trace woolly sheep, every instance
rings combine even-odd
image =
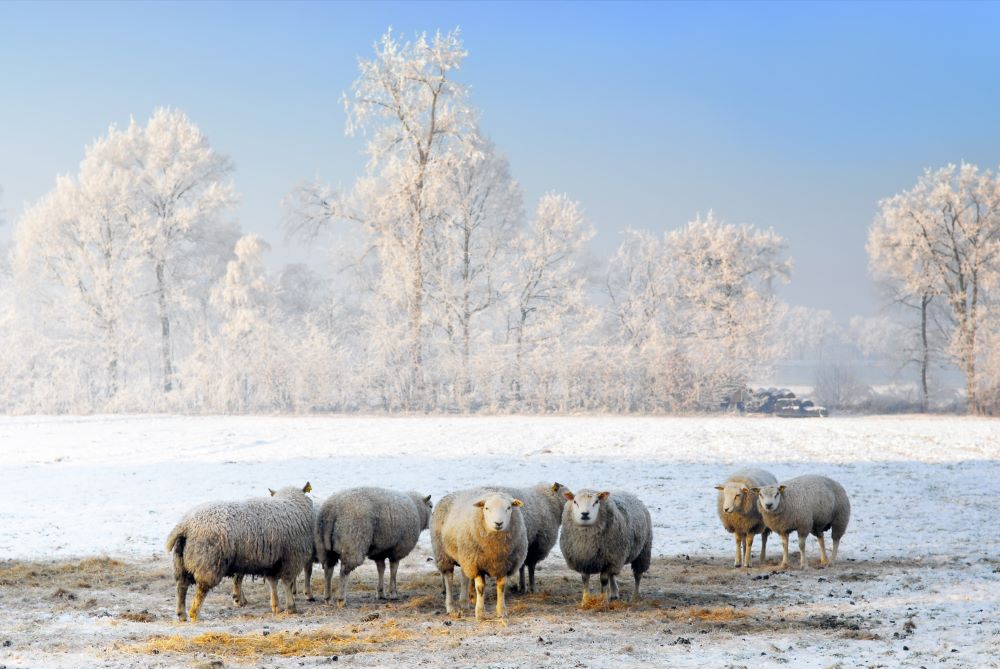
[[[519,571],[518,592],[525,592],[525,568],[527,567],[530,592],[535,593],[535,568],[538,563],[546,558],[558,539],[565,499],[562,495],[569,490],[563,485],[557,482],[551,484],[543,482],[529,488],[490,486],[488,489],[506,493],[523,502],[521,509],[524,520],[528,547],[525,561]]]
[[[177,615],[179,620],[196,620],[206,594],[225,577],[240,574],[263,575],[270,586],[272,612],[278,612],[277,580],[284,586],[286,610],[294,613],[295,605],[291,585],[310,557],[313,545],[313,520],[312,501],[305,494],[312,489],[308,482],[303,488],[286,487],[266,498],[257,498],[239,502],[218,502],[201,505],[187,513],[169,535],[166,545],[167,551],[173,551],[174,573],[177,590]],[[186,591],[193,583],[198,587],[190,611],[185,612]]]
[[[415,546],[422,530],[427,529],[432,508],[431,498],[416,492],[403,493],[387,489],[371,487],[359,487],[338,492],[327,499],[320,510],[316,524],[315,539],[318,561],[324,566],[325,600],[330,601],[333,569],[339,560],[341,564],[338,597],[338,605],[346,605],[346,589],[350,573],[368,558],[375,562],[378,572],[377,598],[385,599],[384,579],[385,559],[390,562],[390,578],[389,597],[398,597],[396,578],[399,561],[410,553]]]
[[[736,543],[736,555],[734,567],[751,567],[751,548],[755,534],[761,534],[760,564],[766,560],[766,544],[770,531],[766,526],[756,505],[757,496],[751,489],[777,483],[777,479],[764,469],[748,468],[735,472],[724,483],[714,486],[719,492],[717,500],[717,513],[726,531],[734,535]]]
[[[319,561],[316,548],[314,544],[311,558],[305,563],[304,570],[305,592],[308,601],[312,602],[315,601],[311,587],[311,580],[313,565]],[[238,607],[244,606],[247,602],[242,590],[242,585],[244,578],[244,574],[235,574],[233,577],[233,603]],[[314,526],[319,513],[319,509],[313,506]],[[292,593],[297,594],[296,582],[292,583]]]
[[[805,548],[808,534],[813,534],[818,538],[822,565],[831,564],[836,558],[839,542],[845,531],[850,517],[850,503],[844,488],[838,483],[826,477],[814,475],[806,475],[791,479],[779,485],[769,485],[752,490],[758,493],[758,506],[767,527],[780,536],[783,544],[783,557],[779,567],[789,567],[788,546],[789,536],[792,531],[797,532],[800,552],[800,568],[807,568]],[[828,562],[823,532],[830,529],[833,540],[832,557]]]
[[[589,583],[591,575],[600,574],[602,599],[619,597],[617,577],[625,564],[630,562],[635,582],[632,601],[639,600],[639,585],[642,575],[649,569],[652,546],[652,523],[648,508],[635,496],[626,492],[597,492],[585,489],[576,493],[566,492],[562,521],[560,548],[568,566],[582,575],[583,585],[582,604],[586,604],[589,597]]]
[[[506,620],[507,614],[504,595],[506,581],[524,562],[528,549],[524,518],[521,511],[522,501],[506,493],[480,488],[456,492],[445,496],[434,510],[431,526],[431,536],[436,565],[444,577],[446,609],[451,614],[454,568],[460,566],[464,578],[474,582],[476,595],[476,619],[484,618],[484,603],[485,575],[495,579],[497,593],[496,616]],[[463,608],[469,608],[469,599],[463,595]]]

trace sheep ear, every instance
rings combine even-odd
[[[271,496],[275,496],[277,492],[272,489],[268,488],[268,490]]]
[[[476,502],[475,502],[473,506],[480,508],[484,507],[485,505],[485,500],[480,500]]]
[[[558,492],[558,490],[562,487],[564,486],[558,482],[554,482],[550,489],[554,492]]]
[[[424,502],[428,505],[430,506],[431,504],[431,500],[432,496],[431,495],[427,495],[427,496],[423,498]]]
[[[720,484],[718,484],[713,487],[717,490],[722,491],[724,490],[724,486]]]
[[[308,493],[312,491],[312,487],[310,483],[308,481],[303,488],[303,490],[302,488],[303,493]]]
[[[786,486],[784,485],[780,485],[778,488],[778,492],[780,493],[784,493],[785,491]]]
[[[760,490],[760,488],[758,487],[752,487],[749,491],[755,494],[759,494]]]
[[[517,507],[521,507],[523,506],[523,502],[519,499],[514,499],[512,502],[512,506]]]
[[[741,492],[745,494],[751,491],[745,486],[741,488]]]
[[[611,493],[608,491],[603,491],[597,495],[598,499],[602,501],[606,500],[610,495]]]
[[[564,498],[569,501],[572,501],[574,498],[574,494],[570,491],[566,490],[563,494]]]

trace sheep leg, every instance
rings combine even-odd
[[[395,599],[399,597],[397,586],[397,573],[399,565],[399,560],[390,560],[390,598]]]
[[[522,594],[526,592],[525,585],[525,575],[526,565],[522,564],[519,570],[519,578],[517,586],[517,592]]]
[[[244,606],[247,603],[242,591],[242,586],[244,575],[242,574],[238,574],[233,576],[233,602],[235,606],[240,607]]]
[[[270,601],[272,613],[276,614],[279,610],[279,606],[277,588],[277,579],[274,577],[264,577],[270,589]]]
[[[789,537],[790,533],[784,533],[779,536],[781,536],[783,551],[783,556],[778,568],[785,568],[789,567],[789,560],[788,562],[789,551],[788,547],[789,541]]]
[[[496,617],[502,620],[507,619],[507,609],[505,603],[505,588],[507,577],[505,576],[501,576],[496,579],[497,600],[496,607]]]
[[[190,583],[184,578],[179,578],[176,583],[176,614],[179,621],[183,622],[188,620],[186,609],[186,596]]]
[[[333,565],[328,566],[324,564],[324,599],[326,603],[330,603],[332,594],[332,578],[334,569]]]
[[[448,614],[452,613],[452,594],[454,575],[454,570],[452,569],[442,573],[442,578],[444,582],[446,611]]]
[[[601,597],[602,601],[606,604],[609,600],[609,591],[610,577],[607,572],[601,572],[600,576],[601,592]]]
[[[831,561],[830,559],[831,564],[836,560],[838,551],[839,543],[840,538],[834,538],[832,548]]]
[[[535,564],[530,564],[532,565],[528,565],[529,583],[529,589],[531,593],[536,593],[535,584]]]
[[[190,618],[191,622],[196,622],[198,617],[199,612],[209,588],[203,584],[197,584],[195,596],[188,614]]]
[[[476,604],[475,611],[476,620],[485,618],[485,599],[484,594],[485,584],[485,580],[482,574],[478,574],[475,578]]]
[[[341,566],[339,576],[338,606],[343,609],[346,605],[346,592],[350,573],[353,569],[347,567],[346,563],[341,562]]]
[[[824,534],[820,532],[817,536],[820,554],[820,562],[821,566],[825,566],[829,564],[829,560],[827,558],[827,551],[826,553]]]
[[[736,549],[736,554],[735,561],[733,567],[737,568],[741,566],[743,557],[743,535],[738,532],[734,533]]]
[[[589,590],[590,574],[582,574],[583,592],[581,606],[586,606],[589,598]]]
[[[619,599],[620,593],[616,574],[612,573],[610,575],[610,591],[611,599]]]
[[[289,579],[280,579],[283,586],[285,598],[285,610],[289,613],[295,613],[296,611],[295,598],[294,600],[295,593],[294,589],[295,581],[295,575]]]
[[[800,555],[800,569],[808,569],[806,558],[806,542],[808,534],[807,532],[797,531]]]
[[[766,550],[767,540],[770,533],[770,530],[765,529],[761,536],[761,548],[759,561],[762,568],[765,564],[766,556]]]
[[[639,586],[642,576],[642,572],[638,572],[633,569],[634,583],[634,588],[631,600],[632,603],[637,602],[640,598],[639,590]]]
[[[753,534],[746,534],[744,541],[744,550],[742,564],[743,569],[749,569],[751,566],[751,553],[754,536]]]
[[[466,595],[466,600],[467,604],[465,608],[467,609],[475,603],[475,583],[474,579],[470,579],[463,573],[463,582]]]
[[[311,581],[313,566],[312,560],[309,560],[304,567],[305,593],[308,601],[315,601],[311,587]]]
[[[385,560],[374,560],[375,562],[378,574],[377,597],[379,599],[386,599],[384,586]]]

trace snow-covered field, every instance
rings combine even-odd
[[[631,664],[847,666],[896,665],[997,666],[1000,648],[1000,422],[952,417],[883,417],[783,420],[774,418],[462,417],[108,417],[0,417],[0,467],[4,489],[0,510],[0,601],[5,611],[0,662],[9,668],[47,666],[168,666],[187,662],[171,652],[139,655],[136,645],[152,638],[212,631],[243,632],[265,626],[295,633],[326,622],[357,626],[362,611],[399,615],[410,640],[342,655],[339,661],[364,665],[450,664],[627,666]],[[459,636],[448,645],[439,640],[442,602],[434,581],[427,534],[400,572],[435,597],[404,613],[405,607],[383,609],[369,596],[353,614],[306,603],[304,614],[274,618],[263,608],[263,587],[253,589],[258,608],[234,614],[222,587],[208,596],[199,626],[171,623],[174,602],[164,539],[182,512],[202,501],[266,494],[267,489],[309,480],[318,500],[339,488],[365,484],[420,490],[437,499],[451,490],[487,482],[518,484],[557,480],[570,486],[631,489],[647,502],[653,515],[656,560],[643,607],[583,612],[576,607],[577,583],[556,552],[540,569],[539,586],[556,588],[547,600],[523,598],[507,629],[464,620],[441,630]],[[713,484],[746,463],[763,465],[781,479],[804,473],[824,473],[844,483],[854,507],[839,564],[828,570],[779,574],[755,568],[749,576],[731,571],[733,544],[715,517]],[[134,573],[155,578],[155,588],[130,588],[128,578],[92,591],[87,608],[66,600],[67,586],[20,584],[17,569],[57,569],[92,556],[109,556]],[[716,593],[709,608],[736,605],[748,620],[775,622],[761,629],[739,628],[698,611],[682,621],[670,612],[699,601],[699,591]],[[267,655],[265,666],[318,666],[329,659]],[[791,624],[807,615],[809,620],[854,622],[799,628]],[[222,654],[226,665],[263,660]],[[124,616],[133,607],[145,607],[142,621]],[[212,661],[216,654],[191,650],[191,658]],[[809,540],[809,556],[816,558],[816,540]],[[775,538],[769,556],[781,553]]]

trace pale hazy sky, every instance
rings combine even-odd
[[[469,85],[485,131],[508,156],[531,209],[540,194],[555,189],[581,201],[598,234],[591,248],[599,257],[610,254],[626,226],[665,231],[711,209],[726,222],[771,226],[787,240],[796,268],[782,296],[791,303],[832,310],[839,319],[877,311],[863,245],[878,199],[912,186],[923,169],[963,160],[994,169],[1000,164],[1000,4],[996,3],[530,3],[14,3],[0,1],[0,205],[7,213],[0,240],[8,239],[20,212],[52,187],[56,173],[75,173],[87,143],[133,116],[144,123],[156,106],[180,107],[203,129],[216,149],[233,157],[242,202],[236,216],[246,230],[260,232],[273,244],[278,261],[320,261],[318,251],[283,244],[281,199],[299,182],[315,177],[349,186],[364,167],[363,138],[344,138],[340,96],[356,77],[356,58],[372,54],[372,44],[389,26],[406,35],[460,26],[470,54],[457,78]]]

